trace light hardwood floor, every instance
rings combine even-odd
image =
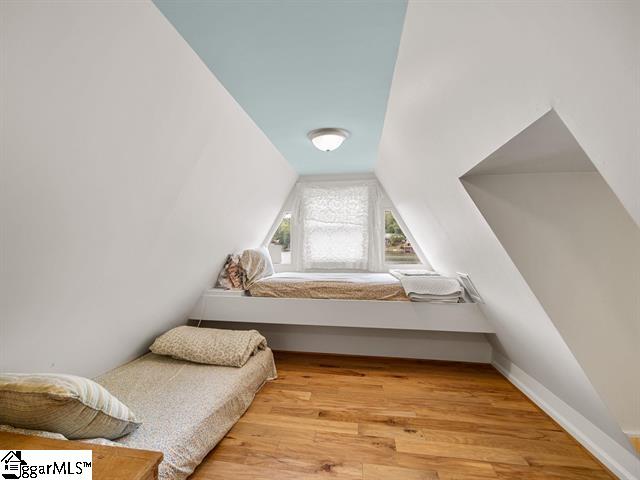
[[[485,480],[489,479],[528,480],[591,480],[616,478],[609,473],[551,419],[489,365],[286,353],[276,353],[279,378],[265,386],[247,412],[192,476],[192,480],[234,479],[271,480]]]

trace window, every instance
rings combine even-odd
[[[369,263],[370,231],[370,219],[372,186],[366,185],[306,186],[303,190],[301,199],[301,240],[302,268],[328,268],[367,269]]]
[[[306,180],[298,183],[283,208],[283,213],[272,227],[274,233],[266,239],[276,272],[295,271],[345,271],[354,270],[380,272],[402,265],[422,265],[420,250],[412,244],[413,237],[395,211],[393,205],[375,180]]]
[[[385,210],[384,214],[385,226],[385,247],[384,251],[385,259],[385,263],[390,264],[419,264],[420,261],[412,246],[396,220],[391,210]]]
[[[269,252],[274,264],[291,264],[291,213],[287,212],[283,216],[280,223],[269,244]]]

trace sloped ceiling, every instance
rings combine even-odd
[[[227,253],[260,244],[296,179],[296,173],[151,2],[55,2],[0,2],[0,56],[4,65],[0,80],[2,171],[0,176],[1,258],[0,371],[55,371],[92,376],[110,369],[146,351],[154,336],[184,321],[203,290],[211,285]]]
[[[502,245],[616,419],[628,430],[634,430],[640,406],[640,375],[624,375],[628,365],[634,364],[640,342],[640,330],[638,296],[640,261],[640,230],[603,179],[557,114],[552,110],[524,130],[462,177],[461,181]]]
[[[524,130],[467,172],[464,176],[484,175],[542,173],[547,172],[562,173],[591,172],[597,171],[581,147],[554,110],[551,110]]]
[[[639,183],[640,140],[636,132],[640,117],[640,98],[637,94],[639,8],[637,3],[515,4],[413,2],[409,4],[375,172],[435,268],[450,272],[468,271],[486,301],[484,310],[495,327],[494,347],[628,450],[632,450],[620,428],[640,431],[640,413],[619,425],[601,399],[613,395],[604,384],[597,392],[568,346],[462,186],[458,178],[554,107],[635,221],[640,220]],[[615,371],[611,375],[634,375],[631,366],[627,372]]]
[[[284,0],[275,2],[223,1],[179,2],[174,0],[153,0],[158,7],[238,102],[300,174],[317,174],[371,171],[375,163],[406,6],[406,0],[381,0],[373,2],[303,2]],[[341,127],[351,131],[351,136],[340,149],[332,152],[321,152],[312,146],[306,136],[309,131],[320,127]]]

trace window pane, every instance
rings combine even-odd
[[[285,213],[277,230],[271,240],[269,247],[269,251],[274,264],[291,264],[290,238],[291,239],[290,233],[291,213]]]
[[[308,187],[303,191],[302,202],[303,242],[302,246],[303,264],[304,268],[327,268],[366,269],[368,261],[370,187],[366,185]]]
[[[385,210],[385,263],[410,264],[421,263],[413,248],[390,210]]]

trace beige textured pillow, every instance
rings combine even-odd
[[[258,350],[266,348],[266,340],[257,330],[240,331],[180,326],[167,332],[156,339],[149,349],[154,353],[161,355],[166,355],[179,359],[199,363],[215,365],[241,367],[248,361],[249,357]]]
[[[89,379],[70,375],[50,374],[0,374],[0,424],[7,424],[14,427],[60,433],[69,439],[95,438],[100,437],[110,439],[118,438],[135,430],[141,424],[127,407],[100,385]]]
[[[243,288],[246,290],[254,283],[262,278],[273,275],[274,273],[274,267],[269,253],[267,247],[259,247],[261,248],[244,250],[240,257],[240,265],[244,274],[243,279],[244,283]]]

